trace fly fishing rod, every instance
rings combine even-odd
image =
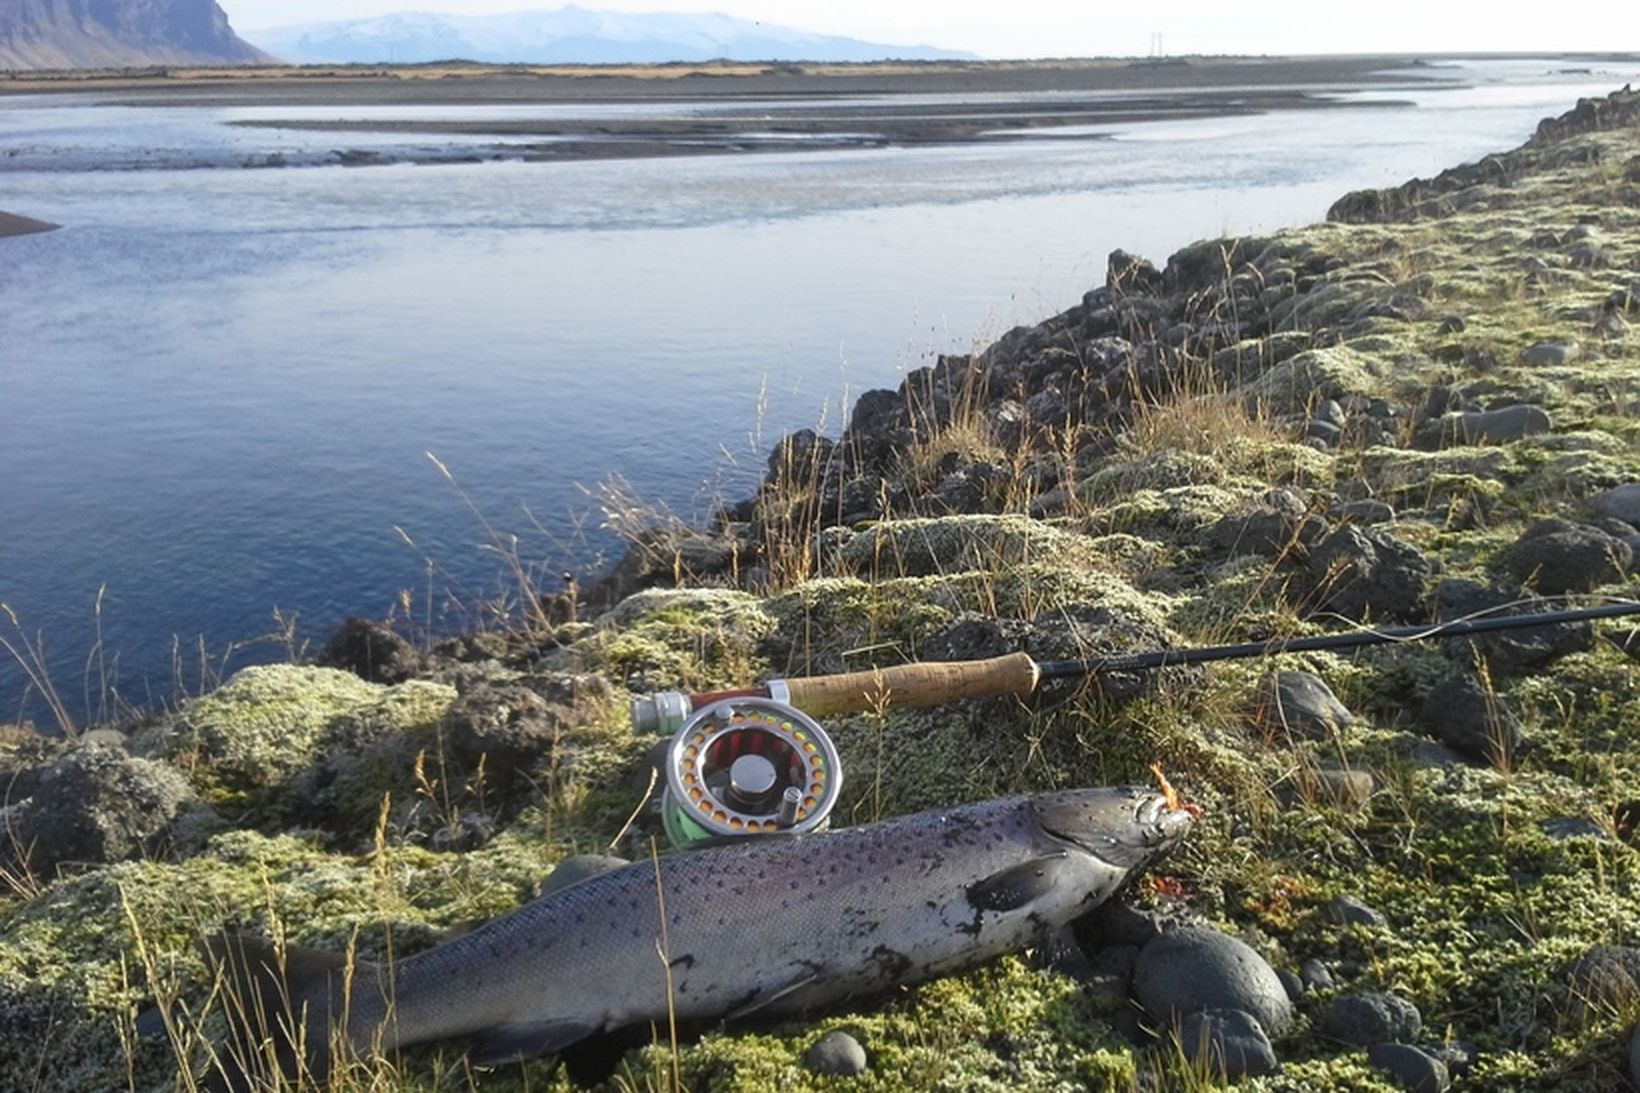
[[[664,767],[663,819],[671,841],[682,846],[704,838],[815,829],[823,825],[841,790],[841,771],[837,751],[816,718],[895,708],[919,708],[967,699],[1032,694],[1047,680],[1095,678],[1102,673],[1131,672],[1295,652],[1352,649],[1377,645],[1442,639],[1640,614],[1640,601],[1616,601],[1597,606],[1528,614],[1496,615],[1521,605],[1508,604],[1444,623],[1390,628],[1365,628],[1342,633],[1105,656],[1038,663],[1023,651],[981,660],[916,663],[831,675],[774,680],[749,688],[699,694],[665,692],[633,700],[632,721],[639,732],[674,735]]]

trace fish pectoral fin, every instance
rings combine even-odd
[[[966,891],[968,903],[977,910],[1004,912],[1022,908],[1041,898],[1059,885],[1068,865],[1067,855],[1062,852],[1031,859],[1003,870],[970,885]]]
[[[1072,926],[1068,924],[1057,929],[1047,932],[1034,950],[1034,955],[1038,963],[1059,973],[1083,982],[1090,980],[1094,973],[1093,966],[1075,935]]]
[[[791,997],[820,979],[821,969],[805,965],[792,978],[768,990],[760,990],[735,1009],[725,1015],[724,1021],[735,1021],[755,1014]]]
[[[571,1020],[510,1022],[478,1032],[470,1038],[468,1057],[477,1066],[494,1066],[557,1052],[596,1033],[599,1027],[586,1022]]]

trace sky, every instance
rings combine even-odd
[[[1144,5],[1110,0],[581,0],[582,7],[622,11],[715,11],[817,32],[901,45],[928,45],[971,51],[987,58],[1061,56],[1150,55],[1159,33],[1162,53],[1293,53],[1640,50],[1640,7],[1620,0],[1562,0],[1550,7],[1421,0],[1376,0],[1372,4],[1279,0],[1234,4],[1221,0],[1158,0]],[[562,7],[560,0],[237,0],[218,0],[238,30],[364,17],[408,10],[474,15]]]

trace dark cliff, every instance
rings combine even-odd
[[[0,69],[23,70],[124,67],[164,64],[243,64],[267,62],[272,59],[236,36],[223,9],[213,0],[8,0],[0,6]]]

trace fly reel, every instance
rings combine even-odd
[[[817,721],[788,703],[757,696],[735,696],[711,702],[688,717],[674,735],[666,755],[661,809],[664,829],[670,841],[679,848],[714,838],[812,831],[824,826],[840,794],[842,775],[837,749]]]

